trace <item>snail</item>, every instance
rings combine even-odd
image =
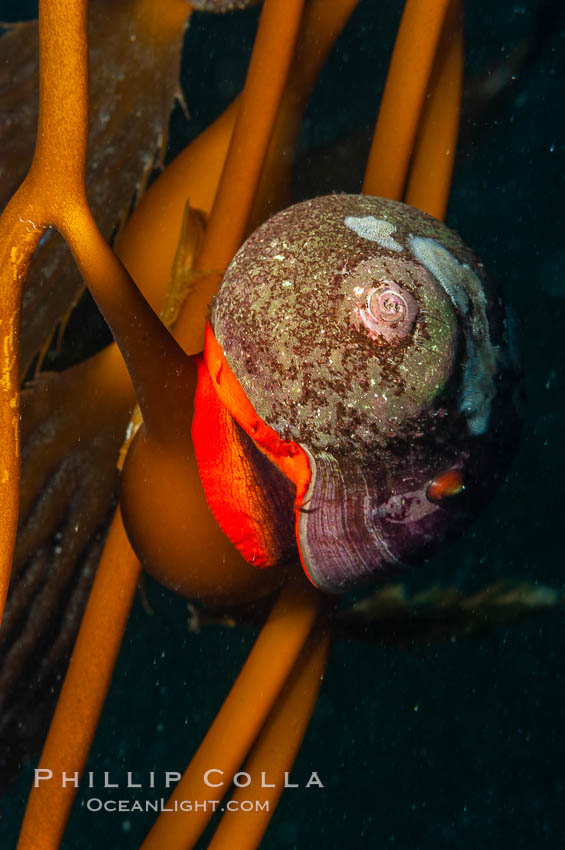
[[[274,567],[299,556],[310,581],[324,591],[341,592],[397,572],[425,559],[442,540],[458,532],[491,496],[504,471],[520,427],[516,401],[517,369],[506,313],[481,264],[453,231],[424,213],[398,202],[360,195],[331,195],[296,204],[259,226],[234,257],[211,308],[204,353],[199,366],[192,435],[200,475],[207,501],[218,523],[246,560],[258,567]]]

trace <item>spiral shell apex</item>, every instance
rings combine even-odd
[[[404,338],[412,331],[418,312],[417,303],[410,293],[394,282],[383,282],[380,286],[370,289],[367,295],[365,307],[360,309],[361,318],[367,328],[374,334],[376,339],[382,337],[383,342],[387,343]]]
[[[296,513],[296,542],[304,568],[316,586],[339,592],[422,558],[439,541],[462,524],[490,494],[514,442],[518,420],[511,399],[515,369],[508,355],[502,308],[484,280],[482,266],[454,232],[432,218],[401,203],[365,196],[333,195],[298,204],[276,215],[252,234],[229,266],[211,313],[212,332],[256,417],[280,442],[299,446],[310,473]],[[445,484],[462,479],[460,488]],[[259,451],[272,458],[258,442]]]

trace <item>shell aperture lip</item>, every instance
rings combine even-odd
[[[418,557],[431,553],[453,524],[454,516],[427,498],[426,489],[429,472],[416,455],[410,454],[392,463],[383,460],[372,464],[349,457],[337,456],[324,451],[314,454],[308,452],[312,477],[302,510],[297,511],[297,540],[303,568],[313,583],[326,592],[343,593],[368,582],[385,578],[403,571]]]

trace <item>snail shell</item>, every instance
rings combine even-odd
[[[503,309],[485,284],[482,266],[454,232],[427,215],[400,203],[366,196],[332,195],[297,204],[271,218],[246,241],[229,267],[211,312],[212,331],[225,357],[225,373],[232,371],[259,423],[284,446],[296,446],[308,468],[308,479],[301,491],[269,479],[263,467],[275,456],[249,429],[241,437],[238,451],[258,474],[253,486],[263,491],[263,502],[274,502],[267,490],[277,486],[276,508],[263,510],[255,525],[275,529],[282,561],[297,544],[304,568],[315,585],[330,591],[343,591],[420,559],[449,533],[460,528],[492,492],[515,440],[518,418],[511,398],[515,368],[508,353]],[[296,541],[289,539],[288,513],[296,494]],[[235,408],[226,413],[242,424]],[[228,480],[214,490],[229,491]]]

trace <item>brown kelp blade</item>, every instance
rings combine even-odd
[[[0,789],[12,781],[22,763],[39,748],[80,621],[105,536],[117,479],[116,463],[132,400],[126,396],[121,405],[106,389],[108,349],[90,360],[61,373],[44,373],[22,392],[22,466],[20,527],[16,545],[12,578],[0,633]]]
[[[87,189],[91,208],[103,234],[108,240],[130,208],[134,196],[139,195],[155,162],[156,154],[164,149],[170,112],[175,98],[180,93],[178,81],[183,34],[190,7],[159,16],[157,5],[133,0],[117,3],[112,0],[97,0],[89,5],[90,120],[87,174]],[[12,25],[0,40],[0,202],[3,206],[23,179],[31,162],[37,122],[38,36],[37,22]],[[69,252],[59,234],[49,233],[38,248],[30,268],[23,303],[21,353],[21,373],[25,374],[35,354],[44,348],[59,321],[65,317],[82,292],[84,285]]]
[[[38,82],[37,73],[37,54],[38,48],[37,21],[7,25],[7,30],[0,39],[0,206],[2,210],[25,177],[32,159],[36,134]]]

